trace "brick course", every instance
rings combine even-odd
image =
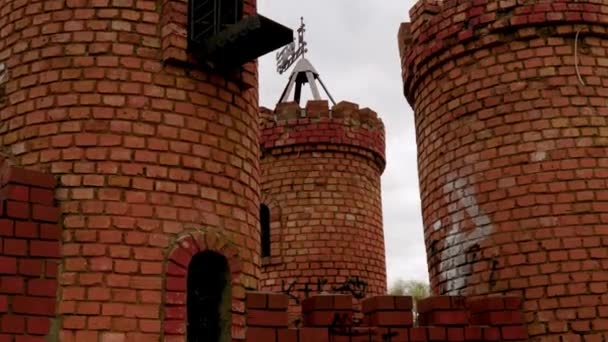
[[[367,284],[358,288],[366,296],[386,293],[386,279],[380,191],[380,177],[385,165],[384,126],[374,111],[359,108],[356,104],[342,102],[331,108],[326,101],[309,101],[304,109],[293,103],[279,104],[275,111],[262,110],[261,164],[262,174],[262,200],[271,209],[271,255],[263,263],[261,288],[267,291],[289,291],[292,314],[299,312],[299,301],[309,295],[325,291],[333,292],[351,278],[363,281]],[[307,283],[310,293],[304,294]]]
[[[458,1],[419,1],[410,13],[411,22],[402,25],[399,35],[405,96],[414,108],[419,155],[418,160],[426,243],[432,287],[436,293],[478,295],[505,293],[523,297],[526,324],[531,340],[597,341],[607,334],[605,273],[607,257],[605,253],[606,197],[603,193],[607,180],[605,153],[607,130],[605,98],[608,94],[605,76],[608,71],[605,51],[608,16],[608,4],[604,1],[589,0],[569,1],[556,0],[538,1]]]

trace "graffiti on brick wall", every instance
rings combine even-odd
[[[439,273],[442,277],[448,274],[453,274],[449,271],[455,266],[452,259],[455,255],[454,250],[464,250],[466,253],[466,267],[471,267],[471,265],[477,261],[481,254],[480,245],[494,230],[492,223],[488,215],[486,215],[483,209],[478,205],[474,188],[475,180],[456,178],[453,174],[448,176],[448,181],[444,187],[444,194],[448,203],[451,203],[451,198],[457,198],[457,204],[448,217],[451,222],[451,226],[446,234],[443,247],[440,258]],[[467,276],[461,273],[445,280],[445,295],[457,295],[461,289],[467,285]],[[465,213],[473,223],[474,228],[470,230],[464,231],[462,222],[464,218]],[[434,231],[442,228],[442,221],[436,221],[433,227]]]
[[[289,282],[282,281],[281,288],[281,292],[287,295],[290,299],[294,300],[296,304],[300,304],[303,294],[304,298],[308,298],[312,295],[321,294],[326,292],[346,294],[350,294],[357,299],[361,299],[365,298],[367,293],[368,283],[357,276],[355,277],[350,277],[342,284],[337,286],[327,287],[328,281],[326,278],[318,278],[316,282],[300,283],[296,280]],[[302,285],[301,287],[297,287],[298,284]]]
[[[4,63],[0,63],[0,104],[4,102],[5,101],[6,93],[6,84],[8,81],[8,69]]]
[[[346,313],[335,313],[332,323],[329,328],[329,336],[331,337],[330,341],[333,341],[333,337],[361,337],[356,340],[358,341],[365,342],[363,338],[368,337],[370,342],[374,342],[375,335],[372,329],[356,329],[361,327],[362,321],[353,319],[352,316]],[[397,332],[390,332],[381,334],[382,342],[392,342],[392,338],[400,336]]]

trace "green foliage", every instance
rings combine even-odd
[[[389,293],[391,295],[411,296],[417,301],[423,299],[430,296],[430,287],[427,283],[419,281],[413,280],[408,280],[398,279],[390,286]]]

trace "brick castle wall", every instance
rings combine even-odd
[[[256,63],[247,64],[239,75],[229,78],[202,71],[186,52],[186,0],[34,0],[26,1],[0,0],[0,63],[6,66],[6,77],[0,84],[0,145],[11,152],[24,168],[42,171],[56,179],[55,197],[61,209],[62,246],[56,329],[52,337],[62,341],[155,341],[175,335],[183,336],[184,324],[162,326],[163,304],[177,305],[174,294],[184,293],[185,282],[165,282],[166,269],[174,270],[175,262],[167,260],[179,241],[189,240],[191,235],[214,236],[218,234],[235,245],[242,266],[233,278],[233,339],[244,339],[244,290],[257,288],[259,273],[259,157],[257,73]],[[255,0],[244,1],[246,14],[255,11]]]
[[[411,23],[403,24],[399,34],[405,96],[414,108],[419,155],[418,160],[426,242],[432,289],[438,294],[513,294],[524,298],[525,321],[532,340],[555,341],[560,338],[570,341],[600,340],[608,331],[606,304],[606,274],[608,257],[605,238],[608,209],[605,189],[608,176],[605,156],[608,134],[606,105],[608,64],[606,57],[608,5],[605,1],[579,0],[522,1],[518,0],[421,1],[410,11]]]
[[[426,298],[418,303],[419,325],[413,326],[412,297],[380,296],[368,298],[362,302],[364,317],[362,324],[353,326],[353,308],[351,295],[327,295],[311,297],[303,301],[304,328],[288,328],[288,297],[280,294],[247,293],[247,342],[273,341],[284,342],[306,342],[310,341],[327,342],[373,342],[440,341],[444,342],[457,341],[528,341],[521,310],[522,301],[517,298],[507,297],[479,298],[451,297],[447,296]]]
[[[43,342],[53,327],[57,308],[58,269],[61,262],[60,247],[61,232],[59,225],[59,211],[54,202],[54,180],[52,176],[27,170],[7,164],[0,156],[0,341],[13,342],[24,341]]]
[[[358,300],[368,296],[386,293],[386,278],[380,188],[380,177],[385,166],[384,149],[384,126],[373,111],[343,101],[329,109],[327,101],[310,101],[304,109],[293,103],[280,103],[275,111],[262,110],[261,162],[262,176],[262,202],[271,209],[271,255],[263,261],[261,288],[268,291],[281,292],[289,295],[292,312],[297,313],[302,299],[323,292],[340,292],[353,294]]]

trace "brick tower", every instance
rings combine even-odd
[[[384,125],[375,113],[368,109],[361,109],[355,104],[342,102],[330,108],[327,101],[317,99],[309,101],[304,109],[296,102],[283,102],[273,111],[262,109],[261,165],[262,175],[262,233],[267,244],[262,249],[262,289],[289,294],[291,308],[297,313],[301,299],[323,292],[351,293],[357,301],[370,295],[386,293],[385,251],[382,221],[380,179],[385,166]],[[293,79],[298,79],[297,73],[303,63],[315,74],[306,80],[314,80],[318,75],[304,58],[295,68]],[[313,93],[318,93],[312,83]]]
[[[0,0],[0,145],[15,166],[4,164],[1,175],[0,236],[7,237],[0,267],[0,340],[7,341],[13,336],[48,336],[54,341],[183,341],[187,333],[189,341],[200,341],[193,336],[216,336],[222,341],[244,339],[245,289],[257,289],[259,276],[259,147],[256,57],[290,42],[293,32],[255,13],[255,0],[190,2],[183,0]]]
[[[421,1],[410,12],[411,22],[402,25],[399,35],[405,96],[415,110],[422,205],[431,284],[436,294],[511,294],[523,297],[526,323],[532,340],[592,341],[605,339],[608,329],[607,253],[608,197],[605,190],[608,177],[607,149],[608,137],[608,110],[606,106],[608,65],[605,52],[608,41],[608,2],[592,0],[565,1],[561,0],[531,1],[511,0]]]

